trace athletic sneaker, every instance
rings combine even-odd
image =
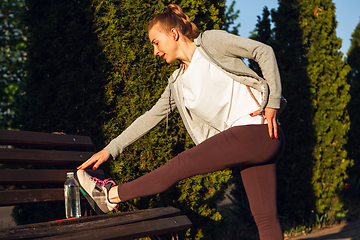
[[[116,185],[115,182],[109,179],[102,180],[95,177],[93,177],[83,170],[78,170],[75,176],[80,186],[80,191],[84,196],[97,214],[105,214],[117,208],[117,204],[109,202],[108,193],[111,187]]]

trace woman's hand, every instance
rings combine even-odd
[[[110,155],[110,153],[106,150],[104,149],[96,153],[76,169],[83,170],[87,168],[92,165],[93,165],[93,170],[97,169],[100,165],[109,159]]]
[[[278,110],[273,108],[267,108],[267,106],[264,110],[264,116],[268,123],[268,129],[270,138],[272,138],[275,136],[276,139],[278,139],[278,122],[277,115]],[[253,117],[260,115],[260,110],[258,110],[256,111],[249,115]]]
[[[287,104],[287,103],[286,99],[282,99],[280,103],[280,108],[279,110],[272,108],[265,108],[264,111],[264,115],[268,123],[268,125],[269,135],[272,139],[274,135],[276,139],[277,137],[278,139],[278,128],[277,128],[279,123],[277,118],[282,112],[285,108]],[[249,115],[255,117],[256,116],[260,115],[260,110],[258,110],[256,111]]]

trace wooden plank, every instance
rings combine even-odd
[[[92,156],[93,152],[71,151],[44,150],[26,149],[18,149],[4,148],[0,148],[0,163],[11,164],[34,164],[41,165],[67,165],[78,166]]]
[[[88,229],[87,231],[77,232],[70,233],[66,234],[43,238],[41,239],[52,240],[58,239],[75,240],[79,239],[90,240],[109,239],[128,240],[160,235],[185,230],[192,226],[191,221],[185,215],[179,216],[145,221],[122,225],[117,226],[98,229]]]
[[[48,147],[55,148],[64,148],[80,150],[89,149],[93,148],[93,144],[89,136],[65,135],[56,134],[24,131],[20,131],[8,130],[0,129],[0,145],[5,145],[28,146]]]
[[[18,190],[0,191],[0,206],[11,206],[21,204],[35,203],[52,202],[59,202],[64,201],[64,192],[63,188],[57,188],[59,189],[53,188],[55,189],[34,189]]]
[[[123,224],[140,221],[152,219],[157,219],[163,217],[167,217],[176,216],[180,215],[180,210],[176,208],[172,207],[161,207],[157,208],[148,209],[126,212],[122,212],[111,214],[98,215],[71,220],[61,221],[55,221],[39,223],[23,225],[18,226],[14,227],[3,228],[3,230],[14,232],[27,231],[27,229],[34,230],[32,229],[37,229],[53,227],[58,228],[64,226],[76,224],[83,226],[85,228],[92,228],[99,224],[100,224],[100,227],[107,226],[112,223],[119,222],[114,225]],[[0,235],[0,239],[3,237]]]
[[[76,172],[76,169],[50,169],[52,170],[44,169],[0,169],[0,184],[5,185],[12,185],[47,184],[63,184],[67,177],[67,172]],[[91,175],[100,178],[104,178],[104,172],[99,169],[95,170],[87,170]]]
[[[52,189],[36,189],[16,190],[4,191],[0,191],[0,206],[12,206],[22,204],[45,203],[49,203],[64,202],[64,192],[63,188],[54,188]],[[86,199],[81,195],[81,201],[86,201]]]
[[[180,210],[173,207],[162,207],[158,208],[127,212],[88,217],[72,220],[68,220],[59,222],[55,222],[31,224],[7,228],[3,228],[0,234],[0,239],[20,239],[18,238],[27,239],[67,234],[86,232],[91,229],[102,229],[122,225],[126,226],[131,223],[143,222],[149,220],[179,216]],[[66,239],[67,236],[63,238]]]

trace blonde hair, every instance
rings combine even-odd
[[[154,19],[149,22],[148,29],[149,30],[155,25],[159,23],[160,23],[162,30],[169,32],[173,28],[177,29],[180,33],[192,41],[196,38],[197,38],[199,34],[197,26],[192,22],[191,22],[189,18],[183,11],[181,7],[175,4],[169,4],[164,12],[155,17]]]

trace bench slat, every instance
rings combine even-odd
[[[55,170],[51,169],[52,170],[44,169],[25,169],[27,170],[19,169],[0,169],[0,184],[5,185],[16,185],[39,184],[63,184],[67,177],[67,172],[76,172],[76,169]],[[86,170],[91,173],[91,175],[99,178],[103,178],[104,174],[102,170],[99,169],[95,170]]]
[[[85,231],[79,232],[75,232],[51,237],[43,238],[44,240],[57,239],[64,239],[71,240],[84,239],[88,240],[109,239],[128,240],[135,239],[152,236],[160,235],[173,232],[177,232],[183,230],[185,230],[192,226],[191,221],[185,215],[167,218],[157,219],[116,226],[98,229],[93,229]]]
[[[55,202],[59,202],[64,201],[64,192],[63,188],[58,188],[56,189],[36,189],[16,190],[0,191],[0,206],[10,206],[22,204],[34,203]]]
[[[0,163],[11,164],[30,164],[53,165],[67,165],[78,166],[92,156],[93,152],[68,151],[48,150],[23,149],[0,148]]]
[[[50,236],[54,236],[63,234],[82,233],[86,232],[90,229],[100,229],[114,227],[121,225],[125,226],[129,226],[133,223],[163,218],[167,218],[167,221],[174,223],[175,220],[178,224],[178,227],[181,227],[182,223],[176,219],[169,219],[169,218],[180,215],[180,211],[173,207],[159,207],[161,208],[150,209],[128,212],[117,213],[113,214],[101,215],[57,222],[42,223],[25,225],[14,227],[4,228],[0,235],[0,239],[18,239],[20,236],[26,239]],[[60,238],[66,239],[70,236],[61,237]],[[81,234],[75,238],[82,238]],[[191,222],[187,220],[187,224],[191,224]],[[89,239],[95,239],[91,235]],[[97,239],[104,239],[103,236]],[[135,227],[135,230],[140,230]]]
[[[56,134],[35,132],[26,131],[22,131],[8,130],[0,129],[0,145],[29,146],[43,147],[60,148],[65,148],[77,150],[81,150],[92,149],[93,145],[91,138],[87,136],[67,135]]]

